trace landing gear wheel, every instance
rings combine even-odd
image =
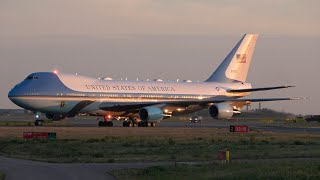
[[[123,127],[135,127],[137,124],[132,120],[127,120],[123,122]],[[138,125],[140,128],[139,122]]]
[[[113,126],[113,122],[112,121],[108,121],[107,123],[106,121],[107,126],[112,127]]]
[[[139,125],[138,123],[138,125],[139,127],[147,127],[149,126],[149,123],[147,121],[143,122],[141,121],[140,123],[139,121],[140,125],[140,126]]]
[[[101,127],[112,127],[113,126],[113,122],[111,121],[99,121],[98,126]]]
[[[35,122],[35,126],[42,126],[43,124],[43,120],[36,120]]]
[[[130,123],[129,121],[124,121],[123,123],[123,127],[129,127]]]
[[[142,127],[142,122],[140,122],[142,121],[138,122],[138,127]]]
[[[150,126],[151,124],[151,127],[155,127],[156,125],[156,123],[155,122],[151,122]]]
[[[103,121],[99,121],[98,126],[101,127],[106,126],[105,122]]]

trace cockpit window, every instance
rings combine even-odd
[[[38,79],[38,77],[36,76],[29,76],[25,79],[28,80]]]

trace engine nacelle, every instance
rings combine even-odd
[[[140,109],[139,113],[139,117],[141,120],[142,121],[146,121],[153,122],[162,120],[164,117],[163,110],[157,107],[145,107],[141,109]]]
[[[233,114],[233,108],[228,104],[224,103],[220,103],[218,104],[217,104],[210,106],[209,111],[210,116],[215,119],[229,119],[233,116],[234,112]]]
[[[48,114],[47,112],[46,117],[46,118],[53,121],[57,121],[63,119],[67,118],[66,117],[60,114]]]

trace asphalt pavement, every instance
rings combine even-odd
[[[305,126],[301,124],[292,125],[292,124],[287,125],[283,123],[265,123],[250,121],[237,121],[231,122],[233,121],[219,120],[207,120],[200,123],[191,123],[187,121],[169,121],[163,120],[156,125],[159,127],[186,128],[184,127],[197,128],[228,128],[232,125],[247,125],[250,130],[257,130],[264,131],[288,133],[295,132],[300,133],[298,132],[305,133],[320,133],[320,126],[311,127]],[[67,127],[98,127],[98,120],[92,119],[69,119],[62,122],[55,122],[56,126]],[[114,121],[114,127],[122,127],[122,121]]]
[[[88,179],[97,180],[112,180],[116,178],[106,172],[109,170],[117,169],[134,168],[143,168],[160,165],[171,164],[168,162],[158,162],[136,163],[81,163],[63,164],[38,162],[34,161],[16,159],[4,157],[0,157],[0,170],[6,174],[6,180],[90,180]]]

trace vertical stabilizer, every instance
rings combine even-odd
[[[252,57],[258,35],[256,34],[247,34],[242,37],[242,38],[232,50],[216,70],[206,81],[207,82],[231,82],[236,81],[245,82],[246,80],[249,69],[251,62]]]

